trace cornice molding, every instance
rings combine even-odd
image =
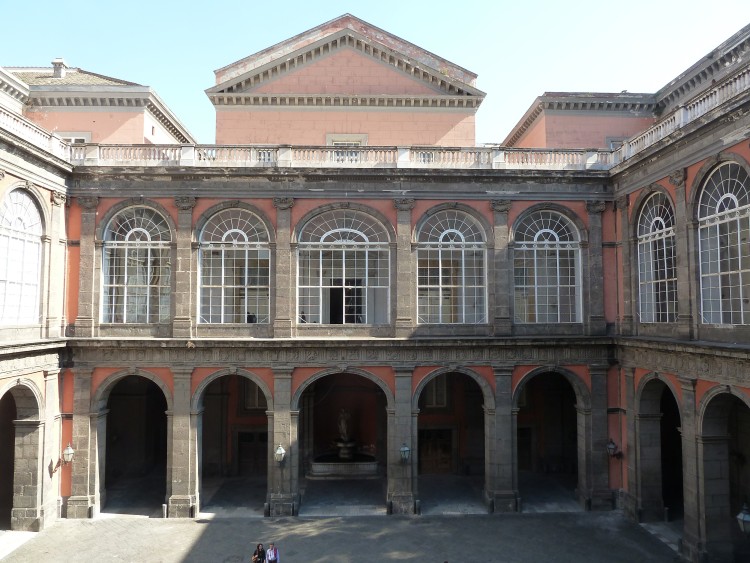
[[[283,95],[273,94],[235,94],[217,93],[208,95],[215,106],[297,107],[339,107],[356,108],[367,107],[395,109],[409,109],[420,108],[433,109],[437,108],[462,109],[477,109],[482,102],[482,98],[461,96],[404,96],[382,95],[350,95],[328,94]]]
[[[442,74],[439,69],[430,68],[424,64],[411,59],[405,54],[373,41],[348,28],[346,28],[286,55],[281,54],[271,61],[240,76],[232,78],[205,91],[214,104],[217,95],[222,94],[228,96],[238,95],[283,76],[343,48],[353,49],[375,60],[385,64],[445,95],[451,96],[484,98],[485,93],[470,85]]]

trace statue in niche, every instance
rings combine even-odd
[[[335,443],[338,448],[338,459],[350,461],[354,458],[354,449],[355,443],[351,438],[350,434],[351,430],[350,426],[351,418],[351,414],[349,410],[343,407],[339,412],[338,421],[339,441],[335,442]]]
[[[351,419],[351,414],[346,408],[342,408],[339,413],[338,422],[338,427],[340,438],[342,442],[350,442],[350,430],[349,426]]]

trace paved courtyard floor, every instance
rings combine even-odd
[[[104,515],[92,520],[61,520],[26,541],[1,560],[5,563],[59,562],[206,562],[247,563],[256,543],[273,541],[279,546],[284,563],[305,562],[338,563],[379,561],[436,562],[605,562],[677,562],[675,552],[639,526],[625,520],[620,511],[591,513],[479,515],[439,516],[375,516],[260,518],[223,518],[183,520],[124,515]],[[0,532],[0,555],[3,545],[21,532]]]

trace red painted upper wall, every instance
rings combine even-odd
[[[613,148],[613,141],[622,140],[635,136],[649,127],[654,123],[655,119],[650,117],[621,115],[591,114],[587,115],[575,112],[558,112],[545,110],[542,114],[514,146],[521,148],[590,148],[609,149]]]

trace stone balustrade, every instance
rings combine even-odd
[[[321,168],[361,168],[484,169],[605,170],[612,164],[610,151],[541,149],[507,149],[492,147],[453,148],[449,147],[303,146],[135,145],[110,145],[89,144],[72,146],[71,161],[74,165],[95,166],[173,166],[218,167]]]
[[[27,119],[0,108],[0,128],[5,130],[62,159],[79,166],[143,166],[294,168],[348,168],[475,169],[606,170],[629,159],[726,102],[750,90],[750,68],[745,70],[708,90],[666,116],[644,132],[626,141],[615,151],[584,149],[521,149],[492,146],[472,147],[303,146],[197,145],[112,145],[100,144],[70,145],[40,128]]]
[[[750,68],[746,68],[739,73],[706,91],[666,116],[644,132],[624,142],[624,144],[612,153],[612,164],[618,164],[630,158],[688,124],[704,116],[724,103],[750,90]]]
[[[0,107],[0,128],[39,148],[44,150],[61,159],[68,161],[70,160],[70,146],[58,137],[37,126],[32,122],[25,118]]]

